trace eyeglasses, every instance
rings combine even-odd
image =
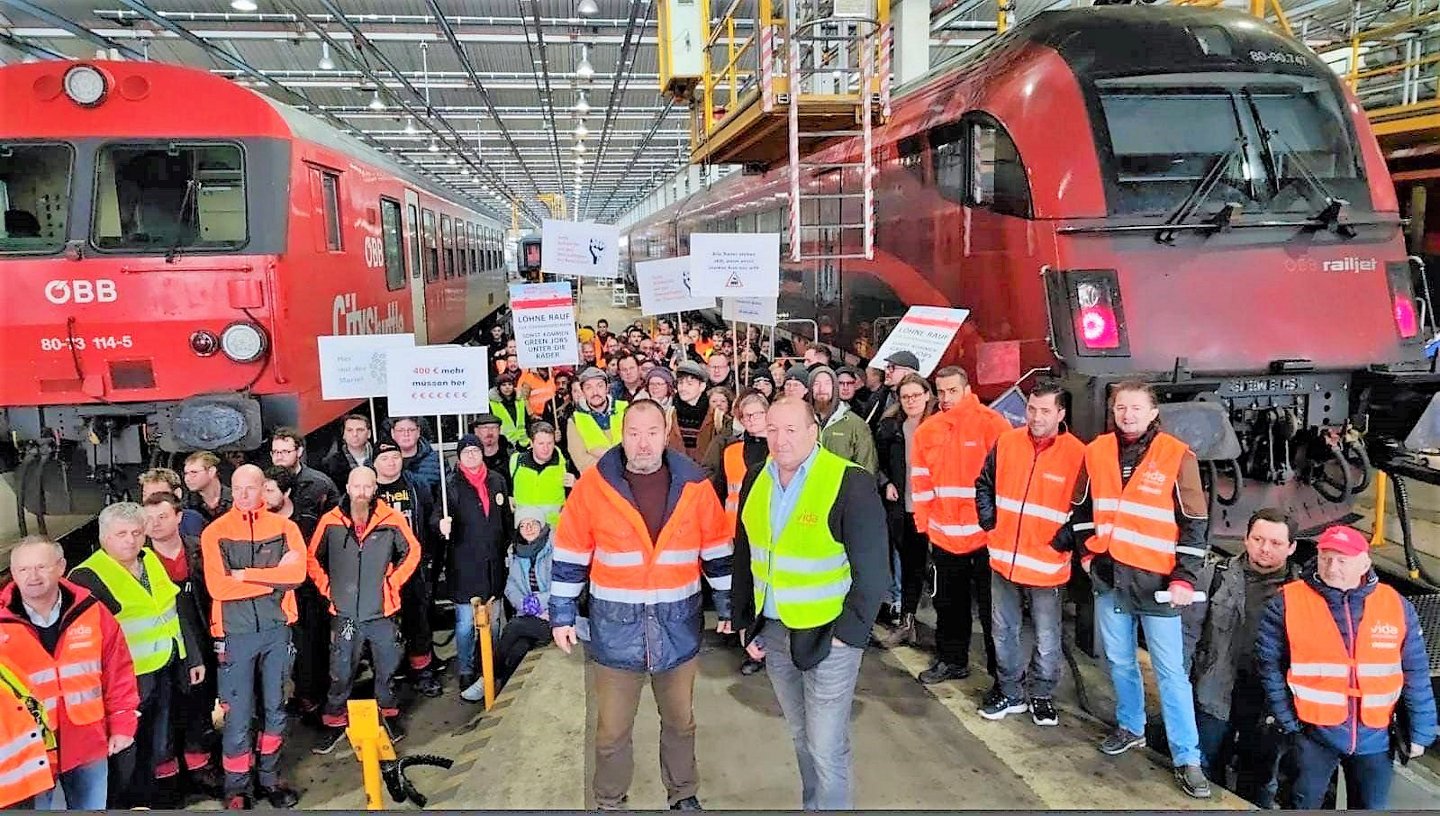
[[[887,363],[885,369],[886,372],[892,372],[898,369],[898,365],[891,363]]]
[[[899,397],[903,400],[915,400],[924,398],[927,396],[923,391],[918,393],[902,394]]]
[[[298,448],[272,448],[271,451],[272,455],[278,455],[291,454],[297,452]]]
[[[745,412],[742,416],[742,420],[749,421],[759,419],[763,419],[767,416],[767,412],[763,410],[758,411]]]

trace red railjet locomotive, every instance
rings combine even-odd
[[[263,432],[283,424],[313,432],[352,408],[348,403],[321,401],[316,336],[334,334],[414,332],[417,342],[444,343],[461,337],[505,302],[504,226],[362,143],[289,106],[207,72],[161,63],[56,61],[0,67],[0,199],[5,213],[0,262],[4,286],[0,331],[7,364],[0,371],[0,432],[23,449],[44,443],[53,455],[84,449],[92,470],[144,464],[166,453],[198,449],[249,450],[260,444]]]
[[[898,95],[890,121],[876,131],[875,259],[812,262],[782,270],[781,311],[816,320],[831,344],[862,353],[877,346],[867,332],[916,304],[961,306],[973,310],[952,351],[985,398],[998,395],[1032,369],[1048,369],[1068,386],[1073,428],[1086,439],[1105,429],[1108,386],[1124,378],[1154,381],[1166,402],[1167,423],[1185,428],[1209,464],[1217,534],[1234,533],[1257,505],[1288,506],[1307,528],[1343,517],[1368,477],[1364,434],[1377,402],[1424,406],[1433,379],[1422,345],[1435,331],[1418,270],[1407,263],[1395,193],[1364,113],[1329,68],[1299,42],[1244,14],[1197,8],[1112,6],[1044,13],[982,44]],[[632,226],[628,242],[631,258],[686,253],[691,231],[778,231],[788,243],[784,167],[759,176],[736,174]],[[820,194],[860,191],[859,170],[830,170],[801,182]],[[824,147],[814,164],[858,162],[858,139]],[[856,223],[862,216],[856,199],[820,202],[857,207],[828,213],[827,223]]]

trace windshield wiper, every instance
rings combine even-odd
[[[1340,215],[1349,204],[1347,200],[1336,197],[1305,161],[1300,153],[1288,144],[1279,133],[1266,127],[1252,93],[1248,88],[1242,92],[1261,135],[1265,159],[1270,176],[1275,182],[1275,192],[1273,198],[1278,197],[1287,178],[1282,178],[1276,155],[1282,156],[1294,165],[1300,178],[1325,201],[1320,211],[1310,217],[1317,226],[1331,231],[1345,238],[1351,238],[1356,234],[1354,228],[1340,221]]]
[[[172,263],[180,257],[180,245],[185,242],[186,235],[184,229],[185,217],[187,209],[191,204],[201,183],[196,179],[192,178],[186,181],[185,191],[176,216],[176,237],[166,251],[165,258],[166,263]]]
[[[1158,243],[1173,244],[1177,230],[1170,228],[1184,224],[1195,211],[1201,206],[1228,171],[1235,159],[1242,155],[1245,145],[1244,138],[1238,138],[1231,149],[1216,158],[1200,181],[1187,197],[1165,221],[1154,238]],[[1226,224],[1216,223],[1215,230],[1223,229]],[[1222,213],[1229,211],[1228,206]]]

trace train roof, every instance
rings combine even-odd
[[[1311,50],[1272,25],[1240,11],[1215,8],[1160,5],[1116,5],[1047,11],[936,66],[921,85],[958,70],[962,71],[1007,51],[1034,44],[1055,50],[1078,76],[1092,79],[1156,73],[1248,71],[1333,76],[1333,72]]]
[[[0,99],[6,99],[8,117],[0,117],[0,139],[133,137],[137,138],[295,138],[330,147],[400,179],[416,189],[481,213],[473,202],[411,170],[380,151],[308,113],[208,71],[168,63],[96,60],[60,61],[56,60],[0,66]],[[89,109],[77,106],[64,96],[61,81],[67,69],[76,64],[94,65],[109,76],[110,90],[105,101]],[[144,102],[144,111],[133,107]],[[487,215],[496,225],[501,222]]]

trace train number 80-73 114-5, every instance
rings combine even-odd
[[[40,338],[40,350],[50,352],[70,350],[84,350],[88,348],[103,350],[128,349],[135,345],[131,335],[126,335],[95,336],[88,339],[82,337]]]

